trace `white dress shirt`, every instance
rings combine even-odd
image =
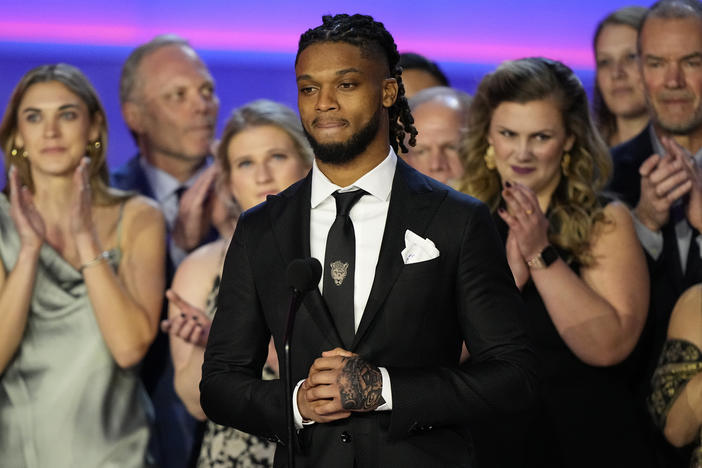
[[[351,209],[349,214],[354,226],[355,241],[354,300],[354,326],[357,331],[370,294],[373,283],[387,217],[393,180],[397,162],[397,156],[391,147],[388,155],[383,161],[348,187],[340,187],[331,182],[321,171],[315,161],[312,168],[310,219],[310,248],[311,256],[318,259],[323,266],[323,275],[329,274],[329,265],[325,258],[326,244],[328,233],[336,217],[336,203],[332,194],[337,191],[345,192],[361,189],[367,192]],[[379,367],[382,377],[382,396],[385,401],[376,411],[392,410],[392,395],[389,374],[385,368]],[[296,428],[301,428],[303,424],[296,402],[300,381],[294,390],[293,397],[293,404]],[[323,277],[319,283],[319,289],[323,293]]]
[[[169,234],[173,231],[177,217],[179,208],[178,203],[177,190],[182,186],[189,188],[192,186],[199,175],[207,168],[208,164],[205,164],[188,179],[185,183],[181,183],[178,179],[148,162],[145,157],[140,156],[138,160],[141,167],[152,190],[154,196],[160,207],[163,212]],[[188,252],[176,245],[171,236],[169,235],[169,243],[168,249],[169,255],[175,267],[186,257]]]

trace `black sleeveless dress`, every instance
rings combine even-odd
[[[619,365],[608,367],[595,367],[584,363],[570,350],[557,331],[531,278],[522,288],[522,297],[526,305],[525,326],[535,352],[540,360],[540,389],[535,407],[521,436],[516,435],[515,447],[522,446],[524,450],[525,466],[537,468],[556,467],[580,468],[633,467],[650,467],[652,461],[643,437],[640,418],[628,376],[633,365],[630,359]],[[505,243],[509,229],[500,217],[495,216],[496,226]],[[573,271],[579,275],[579,264],[570,264]],[[566,258],[565,252],[559,251],[561,258]]]

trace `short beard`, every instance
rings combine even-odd
[[[304,127],[304,132],[317,159],[324,163],[335,165],[343,165],[355,159],[357,156],[365,151],[376,136],[380,127],[381,109],[379,108],[366,125],[344,142],[323,144],[318,142]]]
[[[686,121],[673,124],[665,121],[660,118],[660,115],[655,106],[651,104],[651,99],[647,97],[653,121],[663,130],[673,135],[678,135],[682,136],[690,134],[694,132],[702,127],[702,105],[695,110],[693,115],[688,119]]]

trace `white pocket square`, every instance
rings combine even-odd
[[[434,243],[428,238],[424,239],[409,230],[406,230],[405,235],[405,248],[401,253],[404,264],[412,264],[427,261],[439,257],[439,250],[436,248]]]

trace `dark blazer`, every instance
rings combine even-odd
[[[674,222],[670,221],[661,230],[663,237],[663,251],[656,261],[646,253],[651,282],[651,304],[650,311],[653,315],[654,325],[654,341],[653,350],[655,355],[651,357],[653,361],[649,367],[652,371],[665,338],[671,311],[680,295],[690,286],[702,280],[702,271],[691,254],[698,255],[695,248],[690,248],[684,274],[681,264]],[[612,157],[614,161],[614,174],[609,188],[633,209],[639,202],[641,178],[639,172],[640,165],[654,153],[651,137],[651,125],[634,138],[612,149]],[[693,236],[699,234],[695,229]]]
[[[154,406],[154,435],[150,447],[150,451],[159,466],[176,468],[195,465],[190,459],[198,456],[202,429],[202,425],[189,414],[175,392],[173,380],[174,372],[170,356],[168,334],[158,333],[141,364],[141,378]],[[111,174],[111,185],[122,190],[136,192],[155,200],[154,193],[139,161],[140,156],[136,155]],[[166,254],[166,283],[169,287],[176,269],[169,254]],[[168,302],[164,301],[161,319],[167,318]],[[216,239],[216,233],[207,236],[210,241]]]
[[[685,466],[687,458],[667,443],[662,437],[658,428],[653,427],[643,404],[650,391],[650,380],[659,358],[666,337],[671,312],[677,300],[686,289],[702,280],[702,272],[696,247],[692,245],[688,253],[686,268],[684,274],[681,264],[674,222],[670,221],[662,227],[663,249],[658,259],[654,259],[646,252],[650,281],[650,302],[647,322],[634,354],[634,359],[639,360],[633,375],[634,388],[645,419],[644,424],[649,425],[653,445],[657,453],[658,463],[661,467]],[[633,208],[637,205],[640,197],[641,178],[639,172],[640,165],[654,153],[651,135],[652,128],[649,124],[638,136],[610,150],[615,165],[610,190]],[[698,232],[693,229],[693,245]]]
[[[356,413],[340,422],[309,425],[297,434],[297,467],[338,467],[440,467],[471,466],[471,432],[501,416],[524,411],[531,405],[535,389],[535,358],[529,346],[519,316],[525,311],[506,261],[504,250],[486,206],[415,171],[398,158],[384,234],[372,289],[351,350],[377,366],[387,367],[391,381],[393,408],[391,412]],[[293,259],[309,257],[311,175],[241,216],[225,261],[218,306],[206,350],[201,385],[201,405],[211,420],[285,443],[286,433],[283,380],[262,381],[260,375],[267,353],[267,345],[271,332],[280,357],[289,299],[285,268]],[[307,295],[297,316],[292,342],[292,382],[305,378],[313,361],[324,351],[343,346],[318,288]],[[401,256],[406,229],[434,242],[441,256],[429,261],[404,266]],[[466,340],[472,358],[460,368],[458,363],[462,339]],[[285,466],[285,449],[276,452],[275,467]]]

